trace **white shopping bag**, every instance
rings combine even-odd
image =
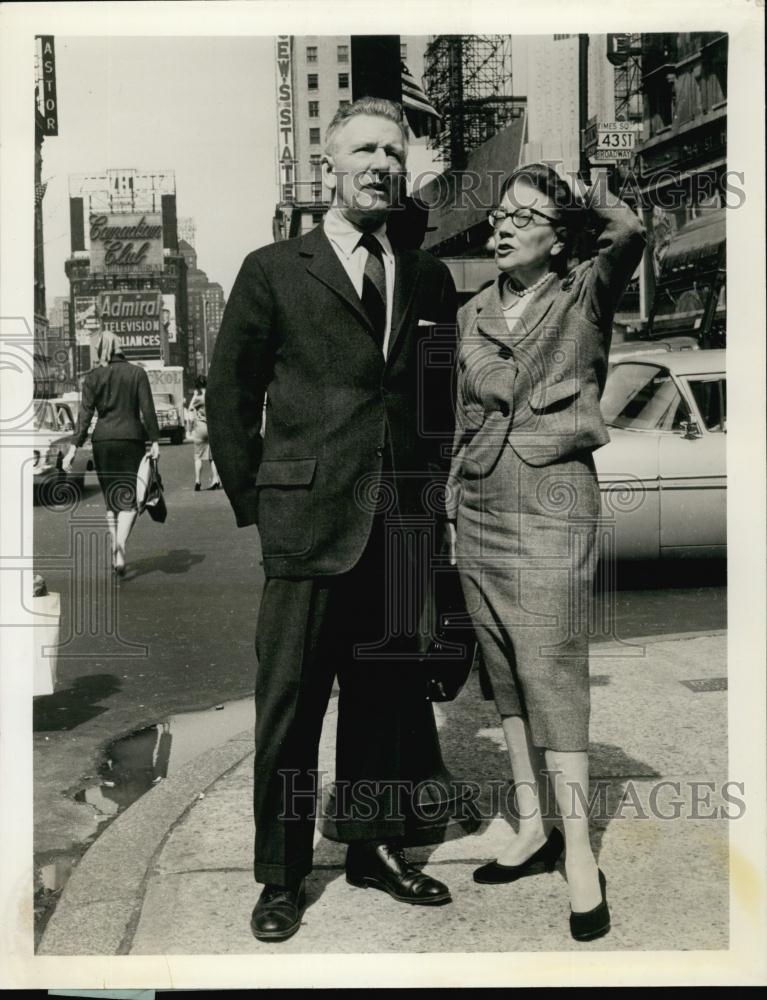
[[[42,596],[32,598],[32,609],[34,617],[34,661],[33,696],[49,695],[54,692],[56,681],[57,655],[60,632],[60,594],[50,593]]]

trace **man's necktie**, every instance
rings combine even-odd
[[[369,252],[363,276],[362,304],[373,326],[379,347],[383,350],[386,325],[387,299],[386,288],[386,279],[383,261],[383,250],[379,241],[371,234],[364,234],[358,242],[357,247],[361,246]]]

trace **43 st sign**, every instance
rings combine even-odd
[[[89,219],[90,229],[90,265],[92,273],[119,273],[155,271],[163,271],[163,235],[161,214],[120,213],[116,214],[92,214]]]

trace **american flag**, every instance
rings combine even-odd
[[[48,181],[41,183],[35,183],[35,207],[39,206],[43,199],[47,186]]]
[[[440,115],[430,103],[426,95],[410,72],[405,63],[401,61],[402,93],[402,101],[410,127],[416,137],[420,137],[430,134],[432,126],[440,121]]]

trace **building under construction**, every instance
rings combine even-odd
[[[449,167],[455,170],[464,170],[470,153],[497,134],[514,119],[522,117],[524,109],[513,95],[510,35],[440,35],[433,38],[426,50],[424,80],[426,92],[441,117],[441,123],[436,125],[432,143]]]

